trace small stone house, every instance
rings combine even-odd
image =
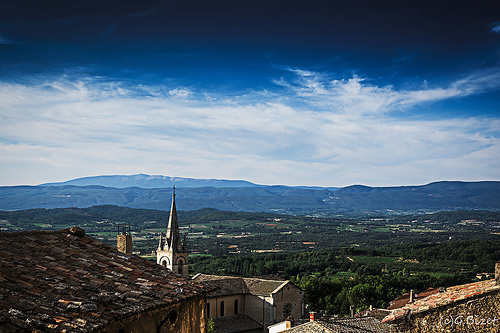
[[[169,332],[206,332],[206,288],[140,257],[123,253],[113,247],[88,236],[80,227],[56,231],[26,231],[0,234],[0,332],[110,332],[114,333]]]
[[[207,318],[214,318],[218,327],[218,332],[251,332],[255,331],[262,332],[264,327],[284,320],[289,316],[300,318],[304,315],[303,291],[288,280],[274,280],[254,278],[244,278],[198,274],[193,277],[193,281],[202,283],[210,289],[207,298]],[[239,323],[245,321],[245,325],[234,325],[236,315]]]

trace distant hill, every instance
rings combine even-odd
[[[63,182],[42,184],[41,186],[55,186],[72,185],[79,186],[98,185],[107,187],[122,188],[132,187],[149,188],[171,188],[174,186],[186,188],[201,187],[215,187],[219,188],[230,187],[258,187],[259,185],[246,181],[240,180],[203,179],[186,178],[178,177],[172,177],[160,175],[134,174],[136,175],[108,175],[89,177],[84,177]]]
[[[318,188],[312,189],[281,186],[203,187],[184,187],[177,185],[177,209],[186,211],[207,208],[229,211],[270,212],[296,215],[319,214],[331,215],[337,214],[390,213],[411,213],[462,210],[500,210],[500,182],[495,181],[477,182],[455,182],[445,181],[419,186],[384,187],[352,186],[338,189]],[[169,210],[172,191],[172,187],[162,188],[152,188],[130,187],[124,188],[93,185],[85,186],[63,185],[17,186],[0,187],[0,210],[14,210],[38,208],[90,207],[97,205],[116,205],[124,207]]]

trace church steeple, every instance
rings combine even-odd
[[[165,237],[163,237],[163,233],[161,233],[157,252],[157,263],[176,273],[181,274],[186,277],[188,276],[188,265],[189,253],[186,240],[186,235],[184,235],[184,241],[182,245],[179,229],[178,217],[177,215],[175,197],[175,185],[173,191],[171,207],[169,216],[169,220]]]
[[[166,240],[169,248],[175,248],[180,251],[182,247],[179,232],[179,227],[177,214],[175,200],[175,184],[173,190],[172,200],[169,219],[166,236]]]

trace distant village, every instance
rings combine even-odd
[[[418,294],[411,290],[392,301],[388,307],[383,309],[371,307],[359,313],[352,311],[349,317],[331,317],[323,313],[310,311],[304,301],[304,291],[290,281],[274,276],[258,276],[249,278],[190,273],[190,251],[186,236],[181,234],[176,207],[174,187],[167,229],[159,236],[155,263],[134,254],[132,234],[125,226],[118,230],[115,247],[91,237],[78,226],[56,231],[0,232],[0,332],[113,332],[117,333],[158,332],[222,332],[263,333],[292,332],[500,332],[500,263],[496,263],[494,278],[484,279],[477,282],[445,288],[430,288]]]

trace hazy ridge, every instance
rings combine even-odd
[[[177,206],[179,210],[192,210],[204,208],[212,208],[229,211],[270,212],[293,214],[334,214],[370,212],[393,213],[425,212],[449,210],[500,210],[500,181],[467,182],[449,181],[437,182],[419,186],[381,187],[372,187],[357,185],[339,188],[269,186],[238,180],[219,180],[140,175],[130,176],[102,176],[81,178],[62,183],[54,183],[37,186],[8,186],[0,187],[0,210],[13,210],[39,208],[87,207],[107,204],[133,208],[140,208],[169,210],[173,184],[177,187]]]

